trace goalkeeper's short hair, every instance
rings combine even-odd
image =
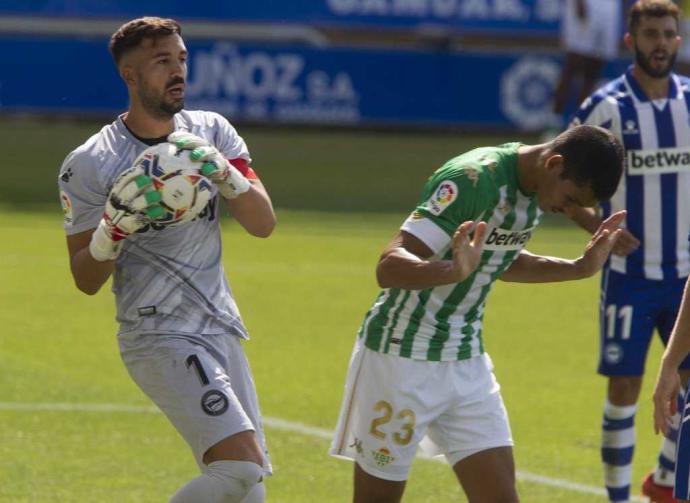
[[[121,26],[111,37],[109,44],[109,50],[114,60],[116,65],[118,65],[124,54],[140,45],[143,40],[148,39],[154,39],[176,34],[181,35],[182,31],[180,25],[175,20],[171,19],[156,17],[142,17],[130,21]]]

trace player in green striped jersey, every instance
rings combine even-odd
[[[624,212],[615,214],[603,223],[577,260],[532,255],[523,249],[544,211],[562,212],[572,206],[591,207],[613,195],[622,172],[623,154],[621,145],[608,130],[592,126],[580,126],[564,132],[550,143],[532,146],[515,143],[476,149],[448,161],[427,180],[417,207],[382,254],[377,267],[377,280],[383,289],[364,319],[351,360],[345,395],[331,454],[355,460],[355,502],[396,502],[401,499],[410,465],[420,441],[426,436],[428,453],[446,455],[470,501],[517,501],[511,436],[506,411],[481,338],[485,300],[495,279],[529,283],[571,280],[592,276],[600,270],[619,234]]]

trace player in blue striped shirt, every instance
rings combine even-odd
[[[597,91],[582,104],[572,123],[597,124],[610,129],[622,142],[626,151],[626,170],[614,198],[601,207],[601,215],[589,210],[574,210],[569,216],[588,231],[594,231],[601,220],[616,211],[627,209],[626,228],[602,274],[602,291],[600,309],[600,348],[599,373],[608,377],[608,392],[604,410],[601,452],[609,501],[622,502],[629,500],[634,439],[634,420],[649,343],[656,329],[664,342],[668,340],[681,299],[685,279],[690,273],[690,141],[690,81],[671,72],[680,43],[678,32],[679,10],[670,0],[638,0],[630,9],[625,44],[634,55],[634,63],[623,75]],[[645,479],[642,492],[656,502],[670,502],[676,461],[675,440],[679,419],[677,415],[662,447],[656,470]],[[679,365],[685,383],[690,376],[690,360],[686,360]]]

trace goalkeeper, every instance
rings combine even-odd
[[[129,109],[67,156],[58,177],[71,270],[76,286],[87,295],[95,295],[112,274],[119,326],[118,341],[123,361],[135,382],[161,409],[190,446],[202,473],[181,486],[170,502],[262,502],[266,498],[262,478],[271,472],[253,379],[240,342],[249,337],[222,269],[219,217],[221,200],[245,230],[257,237],[268,237],[277,223],[268,194],[252,169],[246,143],[223,117],[211,112],[183,110],[187,68],[187,53],[178,23],[170,19],[147,17],[129,21],[112,36],[109,48],[129,94]],[[132,164],[146,147],[168,141],[190,151],[200,170],[215,183],[214,197],[194,220],[170,227],[154,223],[163,211],[159,195],[141,169]]]

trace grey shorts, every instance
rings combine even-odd
[[[200,467],[204,453],[219,441],[242,431],[253,430],[264,453],[264,469],[267,474],[271,474],[271,466],[266,447],[259,406],[252,375],[239,338],[232,335],[208,335],[201,337],[153,334],[135,335],[126,334],[118,337],[122,359],[130,375],[143,392],[158,406],[189,445]]]

